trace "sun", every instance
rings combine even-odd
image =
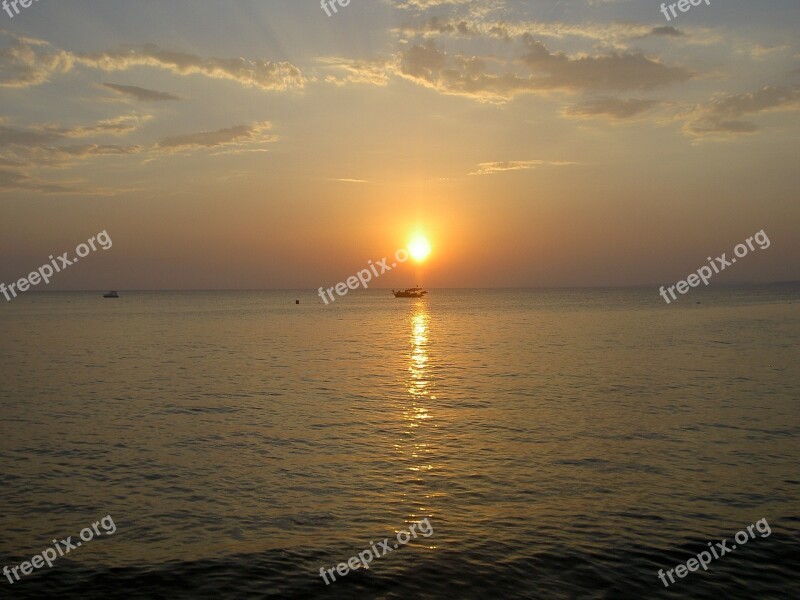
[[[408,245],[408,249],[409,253],[414,260],[418,262],[422,262],[427,258],[431,251],[431,247],[430,244],[424,235],[416,234],[412,239]]]

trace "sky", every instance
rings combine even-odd
[[[434,250],[423,265],[406,264],[382,276],[376,286],[479,287],[540,287],[672,284],[763,229],[771,242],[716,277],[716,282],[765,282],[800,279],[800,168],[800,3],[796,0],[710,0],[667,19],[655,0],[353,0],[328,16],[317,0],[64,0],[38,0],[12,17],[0,10],[0,282],[13,282],[104,230],[114,246],[93,253],[54,278],[47,290],[114,289],[314,289],[331,286],[404,246],[415,232],[423,232]]]

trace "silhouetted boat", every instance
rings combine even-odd
[[[119,298],[117,291],[111,291],[103,295],[104,298]]]
[[[405,290],[398,291],[392,290],[392,292],[396,298],[422,298],[428,292],[419,287],[415,287],[411,288],[408,288]]]

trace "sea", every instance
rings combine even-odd
[[[100,292],[32,292],[0,306],[0,527],[0,567],[16,567],[71,537],[73,547],[51,563],[0,577],[0,598],[207,599],[249,598],[454,599],[799,598],[800,587],[800,283],[758,286],[717,285],[693,290],[668,306],[654,288],[507,290],[432,289],[424,299],[396,299],[382,288],[353,292],[326,306],[313,290],[130,292],[105,300]],[[703,568],[675,569],[725,540],[725,550]],[[351,569],[347,561],[372,548],[378,556]],[[404,533],[426,522],[428,535]],[[107,517],[114,533],[93,525]]]

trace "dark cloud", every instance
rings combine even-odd
[[[779,86],[766,86],[756,91],[719,98],[696,108],[683,131],[694,136],[721,135],[733,135],[756,132],[758,128],[755,124],[740,119],[745,116],[780,110],[800,110],[800,86],[789,87]]]
[[[540,85],[551,88],[569,88],[581,90],[604,89],[611,90],[652,89],[686,81],[691,78],[691,73],[682,67],[670,67],[639,52],[617,51],[601,55],[572,58],[561,52],[550,53],[545,45],[529,36],[525,36],[525,43],[527,50],[522,59],[533,71],[548,73],[548,77],[540,81]]]
[[[125,85],[109,83],[103,83],[102,85],[122,95],[128,96],[138,100],[147,102],[170,101],[180,100],[180,97],[168,93],[144,88],[136,86]]]
[[[396,68],[398,74],[444,93],[466,95],[490,101],[506,100],[519,93],[544,93],[556,90],[573,92],[588,91],[609,91],[648,90],[686,81],[693,76],[689,71],[681,67],[668,66],[639,52],[614,51],[596,55],[574,58],[560,52],[552,52],[541,42],[526,35],[524,39],[524,52],[518,62],[527,67],[528,73],[521,74],[510,69],[511,63],[503,70],[496,67],[503,62],[491,57],[448,55],[446,51],[438,49],[433,41],[412,45],[400,52]]]
[[[37,130],[23,129],[0,125],[0,147],[15,146],[33,146],[51,143],[63,137],[61,134],[54,132]]]
[[[682,37],[686,35],[683,32],[672,26],[659,26],[652,29],[648,35],[653,36]]]

